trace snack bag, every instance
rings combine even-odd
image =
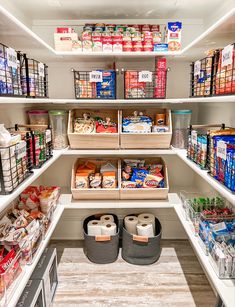
[[[89,178],[89,182],[90,188],[101,188],[102,178],[100,173],[96,173],[94,174],[90,174]]]
[[[76,118],[74,124],[74,133],[79,133],[84,134],[93,133],[97,132],[95,130],[95,123],[94,119],[89,115],[91,114],[84,113],[83,116],[83,118]]]
[[[89,188],[89,184],[88,175],[87,173],[77,173],[76,175],[75,184],[75,188],[78,189],[85,189]]]
[[[106,118],[106,121],[105,121],[100,118],[96,120],[96,132],[99,133],[117,133],[117,127],[116,123],[113,122],[112,123],[110,118]]]
[[[117,187],[116,177],[116,173],[114,172],[103,172],[102,188],[113,189]]]

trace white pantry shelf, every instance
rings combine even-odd
[[[174,205],[178,203],[178,195],[175,193],[168,193],[168,200],[83,200],[72,200],[72,194],[62,194],[60,198],[60,202],[64,207],[64,209],[107,209],[105,208],[119,209],[134,208],[132,209],[141,208],[151,209],[160,208],[174,208]]]
[[[209,280],[216,290],[220,297],[223,301],[226,307],[235,307],[235,280],[230,279],[226,280],[219,279],[214,270],[210,262],[209,258],[205,254],[202,249],[199,243],[197,238],[192,231],[189,221],[186,220],[183,211],[182,204],[180,203],[175,206],[175,210],[178,217],[183,227],[196,254]]]
[[[187,154],[186,150],[182,149],[177,149],[173,148],[173,151],[175,151],[178,157],[182,160],[194,171],[203,179],[207,182],[210,186],[221,194],[221,196],[225,197],[232,205],[235,205],[235,194],[233,193],[223,185],[216,180],[212,177],[210,176],[206,170],[202,170],[197,164],[191,161],[187,158]]]
[[[48,98],[36,98],[14,97],[0,97],[0,104],[6,105],[7,104],[20,104],[31,105],[38,104],[45,105],[56,104],[71,105],[79,107],[79,106],[83,107],[94,106],[94,107],[99,106],[118,106],[116,107],[125,106],[139,106],[137,105],[146,106],[153,106],[157,104],[170,104],[205,103],[228,102],[235,103],[235,95],[226,95],[224,96],[203,97],[179,98],[153,99],[102,99],[104,100],[98,99],[73,99],[67,98],[69,99],[63,98],[58,99]]]
[[[26,265],[19,276],[9,289],[7,294],[8,298],[7,307],[15,307],[27,283],[43,252],[47,246],[54,231],[59,221],[64,210],[64,206],[58,205],[54,213],[53,218],[51,225],[50,225],[45,238],[41,243],[34,257],[33,262],[31,265]]]
[[[49,168],[61,155],[63,151],[61,150],[54,150],[53,153],[53,157],[44,164],[43,165],[42,167],[38,169],[34,169],[32,174],[15,189],[11,194],[7,195],[0,195],[0,212],[1,212],[17,197],[18,197],[21,192],[36,180],[39,176],[43,174],[45,170]]]
[[[176,155],[175,151],[171,149],[116,149],[98,150],[100,149],[95,150],[85,149],[86,150],[72,149],[67,149],[69,150],[64,150],[62,153],[63,157],[65,155],[67,156],[74,155],[79,157],[84,156],[113,156],[123,156],[134,155],[145,156],[166,155]]]

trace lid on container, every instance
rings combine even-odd
[[[34,115],[47,114],[48,114],[48,111],[46,110],[32,110],[28,111],[28,114]]]
[[[175,114],[192,114],[192,110],[173,110],[172,113]]]
[[[51,110],[50,109],[49,114],[57,116],[58,115],[63,115],[68,112],[64,110]]]

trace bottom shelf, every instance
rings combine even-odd
[[[208,256],[205,255],[199,243],[198,238],[194,234],[190,225],[190,222],[186,220],[183,209],[182,204],[177,204],[179,205],[175,205],[175,210],[178,217],[184,229],[188,236],[190,242],[207,276],[211,284],[212,284],[223,301],[226,307],[235,307],[235,279],[222,280],[218,278],[212,266]]]
[[[56,226],[57,225],[64,210],[63,206],[58,205],[54,213],[53,219],[51,225],[50,225],[45,238],[41,243],[41,244],[36,253],[34,257],[33,263],[30,265],[26,265],[23,269],[21,273],[18,277],[10,287],[7,292],[8,301],[6,306],[9,307],[14,307],[17,303],[27,283],[43,252],[47,246]],[[0,307],[4,306],[4,305],[1,301],[0,303]]]

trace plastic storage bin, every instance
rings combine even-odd
[[[188,138],[188,128],[190,124],[192,111],[190,110],[175,110],[173,111],[172,112],[172,124],[173,128],[172,141],[172,145],[177,148],[187,148]]]
[[[155,236],[149,238],[144,236],[132,235],[123,227],[122,240],[122,255],[123,259],[129,263],[137,265],[147,265],[151,264],[155,262],[159,259],[161,252],[160,241],[161,243],[162,228],[159,220],[155,217]]]
[[[84,220],[83,226],[84,236],[84,252],[88,259],[94,263],[105,264],[114,262],[117,259],[119,251],[119,225],[117,216],[113,214],[112,215],[117,226],[117,231],[116,235],[112,236],[89,236],[88,234],[87,225],[89,221],[99,218],[102,214],[100,215],[94,215],[90,216]]]
[[[61,110],[52,110],[50,111],[49,112],[50,121],[52,128],[52,133],[53,145],[54,149],[62,149],[67,147],[68,145],[67,130],[68,120],[68,116],[67,111]]]
[[[29,119],[30,126],[31,125],[44,125],[48,126],[49,122],[48,115],[48,111],[44,110],[30,110],[32,111],[28,111]]]

